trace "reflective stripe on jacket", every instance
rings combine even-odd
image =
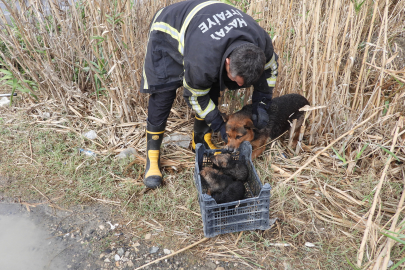
[[[204,118],[209,125],[215,118],[220,117],[218,109],[210,99],[208,94],[214,84],[219,85],[222,92],[225,88],[234,89],[241,88],[234,82],[225,81],[226,72],[224,66],[225,60],[235,48],[246,43],[253,43],[264,51],[266,58],[265,71],[259,80],[253,85],[255,90],[272,96],[272,90],[276,82],[278,65],[277,61],[278,57],[274,52],[271,39],[264,29],[259,26],[253,18],[232,6],[218,1],[193,0],[176,3],[159,10],[152,21],[150,29],[141,85],[141,93],[157,93],[175,89],[184,85],[184,96],[188,105],[192,107],[199,117]]]

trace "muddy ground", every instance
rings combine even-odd
[[[117,223],[121,218],[114,213],[112,208],[100,204],[76,206],[70,209],[62,209],[51,201],[33,202],[22,202],[17,198],[11,198],[4,194],[0,194],[0,269],[17,270],[28,269],[32,270],[53,269],[135,269],[156,259],[165,256],[175,251],[167,249],[162,245],[152,244],[153,235],[146,235],[145,239],[134,238],[124,224]],[[237,265],[211,261],[196,257],[189,252],[185,252],[144,268],[145,269],[222,269],[237,268]],[[0,184],[5,185],[8,180],[0,177]]]

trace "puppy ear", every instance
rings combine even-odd
[[[229,120],[229,116],[224,113],[220,112],[219,112],[222,117],[224,122],[227,122]]]
[[[253,122],[251,119],[248,119],[244,126],[244,128],[248,130],[252,130],[255,129]]]

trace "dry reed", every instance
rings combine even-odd
[[[280,57],[279,77],[274,96],[290,93],[300,93],[307,97],[312,106],[327,106],[311,112],[301,154],[288,161],[278,157],[270,157],[270,153],[281,148],[275,142],[264,156],[265,162],[272,161],[273,179],[282,181],[293,188],[285,200],[293,197],[310,210],[312,216],[329,223],[339,225],[343,234],[350,237],[353,229],[364,233],[358,256],[357,266],[378,269],[389,262],[381,258],[389,253],[393,243],[378,234],[380,229],[389,227],[391,231],[401,231],[398,221],[403,200],[393,199],[386,193],[380,194],[381,185],[391,179],[400,179],[403,168],[389,160],[394,156],[403,163],[405,136],[400,121],[404,110],[405,90],[405,0],[391,1],[310,0],[272,1],[252,0],[249,6],[244,7],[272,36],[276,51]],[[34,104],[32,95],[23,95],[30,113],[39,116],[42,108],[69,119],[69,126],[58,120],[49,120],[41,122],[61,131],[70,130],[78,133],[91,128],[99,130],[99,153],[118,152],[130,145],[142,153],[145,149],[144,124],[147,113],[147,96],[138,94],[149,24],[155,11],[173,1],[81,1],[71,6],[50,1],[44,6],[42,1],[28,0],[28,6],[19,1],[20,11],[16,9],[13,2],[6,2],[13,24],[7,23],[5,14],[0,12],[1,23],[4,27],[0,33],[2,67],[11,71],[20,86],[16,89],[27,91],[38,96],[41,103]],[[179,96],[174,105],[168,124],[168,132],[179,130],[190,132],[193,115]],[[350,178],[358,179],[362,172],[373,174],[380,179],[369,205],[361,199],[365,197],[354,188]],[[231,112],[248,102],[253,89],[245,89],[223,97],[222,102],[228,105],[227,112]],[[180,166],[179,158],[190,161],[186,166],[192,167],[193,155],[189,150],[169,149],[165,154],[168,166]],[[348,184],[341,183],[327,184],[309,172],[320,172],[330,175],[340,175]],[[345,168],[325,150],[332,146],[346,159]],[[281,200],[273,206],[285,219],[290,216],[281,206],[286,202]],[[257,163],[266,172],[269,166]],[[367,259],[363,257],[366,247],[368,252]],[[380,150],[390,147],[390,153]],[[295,178],[295,184],[286,183]],[[384,164],[380,162],[381,158],[388,161]],[[301,221],[291,218],[298,225]],[[237,1],[240,8],[243,1]],[[377,201],[381,207],[376,210]]]

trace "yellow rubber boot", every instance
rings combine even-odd
[[[147,128],[146,132],[147,140],[147,151],[146,164],[145,175],[143,181],[147,188],[155,188],[159,187],[162,183],[162,176],[160,162],[160,148],[162,141],[165,129],[166,122],[159,126],[155,126],[151,124],[147,120]]]
[[[207,150],[208,149],[219,149],[212,143],[211,139],[212,135],[212,131],[205,121],[205,120],[196,116],[194,122],[194,130],[192,136],[193,134],[192,147],[193,151],[195,151],[196,145],[198,143],[203,143]]]

